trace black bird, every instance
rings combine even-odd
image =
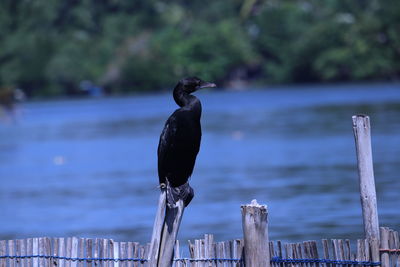
[[[188,180],[192,174],[198,152],[200,147],[201,137],[201,126],[200,121],[202,109],[199,99],[190,94],[202,88],[217,87],[214,83],[205,82],[198,78],[192,77],[180,80],[174,89],[173,96],[176,103],[180,108],[174,111],[166,122],[160,137],[158,149],[158,171],[160,186],[167,187],[167,202],[169,206],[173,206],[179,199],[183,200],[185,207],[189,204],[194,195],[193,189],[189,185]]]

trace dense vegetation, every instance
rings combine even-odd
[[[2,0],[0,4],[0,88],[19,87],[35,96],[69,94],[78,93],[81,81],[90,80],[112,92],[157,90],[173,86],[180,77],[194,75],[223,84],[228,85],[240,80],[259,84],[277,83],[368,80],[393,80],[400,76],[400,1],[396,0],[295,0],[211,0],[171,1],[151,0],[69,0],[59,1],[37,0]]]

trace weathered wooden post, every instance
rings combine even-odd
[[[7,255],[6,250],[6,242],[5,240],[1,240],[0,243],[0,256],[5,256]],[[5,258],[0,258],[0,267],[6,267],[7,263],[7,259]]]
[[[389,250],[390,249],[389,242],[389,236],[390,232],[389,228],[385,227],[381,227],[380,230],[380,235],[381,239],[380,246],[381,249],[386,250],[381,255],[381,266],[384,267],[389,267],[390,265],[390,256],[388,252],[386,251]]]
[[[256,200],[252,200],[251,204],[243,205],[241,206],[242,218],[242,223],[244,239],[244,254],[245,266],[260,266],[271,267],[270,260],[268,229],[268,211],[266,205],[259,205]]]
[[[165,218],[166,196],[166,189],[161,187],[161,191],[159,199],[158,206],[154,223],[152,237],[150,244],[149,257],[149,266],[157,266],[158,257],[161,239],[161,236],[162,226],[164,222]]]
[[[172,262],[173,256],[174,248],[178,232],[185,207],[183,201],[179,200],[173,207],[166,206],[166,211],[165,222],[163,227],[160,248],[158,260],[158,266],[163,267],[168,267],[172,265],[171,260]]]
[[[155,267],[168,267],[172,265],[172,262],[175,243],[179,228],[185,207],[182,200],[177,201],[173,207],[169,207],[166,203],[166,188],[161,188],[161,192],[153,230],[152,239],[150,245],[148,266]]]
[[[373,166],[371,142],[370,123],[369,115],[356,115],[352,117],[354,134],[355,140],[358,165],[358,169],[360,188],[360,193],[363,217],[365,236],[368,239],[375,239],[379,240],[379,226],[377,208],[376,191],[375,186]]]

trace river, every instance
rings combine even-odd
[[[268,205],[270,239],[294,241],[327,238],[362,238],[363,232],[354,142],[351,120],[352,115],[362,113],[371,116],[373,153],[380,225],[399,228],[400,216],[400,84],[363,84],[362,85],[284,86],[242,91],[219,91],[205,90],[197,93],[203,104],[203,139],[191,183],[196,196],[185,211],[179,234],[180,241],[202,237],[206,233],[212,233],[218,241],[242,237],[240,206],[254,199]],[[158,185],[156,152],[159,138],[164,122],[176,107],[170,93],[105,98],[25,102],[20,105],[19,116],[16,123],[0,123],[0,239],[22,238],[43,236],[60,237],[70,236],[112,238],[117,241],[136,241],[144,243],[150,240],[153,221],[159,194]]]

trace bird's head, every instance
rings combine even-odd
[[[211,88],[216,87],[216,84],[209,82],[202,81],[202,80],[196,77],[190,77],[180,80],[178,85],[180,85],[183,89],[186,92],[190,94],[200,89],[205,88]]]

